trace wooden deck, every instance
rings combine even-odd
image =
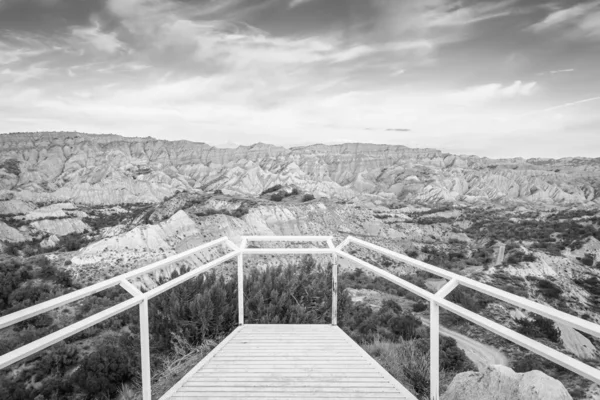
[[[350,399],[404,399],[417,400],[414,396],[379,365],[357,344],[339,328],[331,325],[245,325],[238,328],[232,333],[161,398],[161,400],[220,399],[323,399],[327,398]]]

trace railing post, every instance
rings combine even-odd
[[[238,256],[238,323],[240,326],[244,324],[244,282],[243,259],[243,251]],[[242,239],[240,247],[242,251],[246,246],[246,239]]]
[[[439,336],[439,306],[432,300],[430,303],[430,400],[439,400],[439,343],[440,345]]]
[[[338,260],[337,253],[335,253],[335,248],[333,244],[332,240],[328,240],[328,244],[332,251],[332,256],[333,260],[332,269],[332,304],[331,311],[332,309],[331,322],[333,326],[337,326],[337,311],[338,303],[337,299],[338,295],[338,267],[337,262]]]
[[[140,316],[140,335],[141,353],[142,385],[143,400],[151,400],[151,380],[150,359],[149,336],[148,304],[148,300],[146,297],[139,306]]]

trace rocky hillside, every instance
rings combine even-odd
[[[567,158],[563,159],[493,159],[448,154],[434,149],[413,149],[402,146],[365,144],[317,145],[287,149],[266,144],[258,144],[230,149],[215,148],[203,143],[122,137],[115,135],[96,135],[68,132],[47,132],[43,133],[17,133],[0,135],[0,195],[4,200],[14,199],[31,202],[70,202],[92,205],[102,205],[145,202],[156,203],[178,191],[212,192],[216,190],[231,194],[256,196],[275,184],[292,185],[318,197],[367,200],[388,204],[398,200],[426,202],[457,202],[514,201],[554,205],[591,205],[600,202],[600,159]]]

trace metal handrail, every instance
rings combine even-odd
[[[430,305],[430,399],[439,400],[439,307],[443,308],[534,352],[580,375],[600,384],[600,370],[586,364],[466,309],[445,299],[455,288],[461,285],[554,320],[600,338],[600,326],[585,320],[437,267],[350,236],[335,248],[332,236],[243,236],[239,247],[226,237],[221,238],[143,267],[0,318],[1,329],[48,311],[118,285],[131,294],[132,298],[118,304],[14,350],[0,357],[0,370],[96,324],[138,305],[140,314],[140,335],[143,400],[151,400],[150,360],[148,314],[148,300],[237,256],[238,266],[238,324],[244,325],[243,255],[278,254],[328,254],[333,257],[332,270],[332,325],[337,324],[338,257],[342,257],[375,274],[429,301]],[[449,280],[434,294],[415,285],[348,253],[343,250],[350,242]],[[131,284],[130,279],[159,269],[217,245],[226,245],[231,251],[224,255],[144,293]],[[247,244],[252,241],[271,242],[326,242],[327,248],[248,248]]]

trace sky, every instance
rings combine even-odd
[[[49,131],[75,131],[195,141],[228,146],[263,142],[286,146],[320,143],[368,142],[434,148],[449,152],[494,157],[600,157],[600,0],[583,1],[509,0],[478,1],[464,0],[224,0],[212,1],[174,0],[0,0],[0,132]]]

